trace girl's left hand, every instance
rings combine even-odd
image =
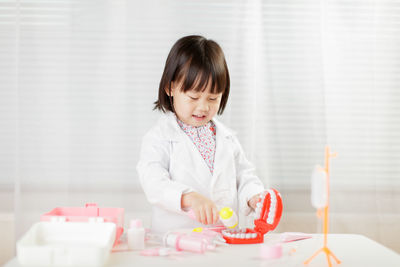
[[[253,196],[248,202],[248,206],[254,209],[254,210],[256,209],[256,205],[259,200],[260,194],[257,194]]]

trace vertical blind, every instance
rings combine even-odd
[[[329,142],[340,154],[335,167],[338,181],[375,184],[397,182],[400,158],[399,130],[400,98],[397,88],[399,84],[399,33],[400,5],[398,1],[150,1],[143,2],[133,1],[9,1],[0,1],[1,127],[1,180],[3,184],[12,183],[17,168],[21,179],[31,184],[74,183],[108,183],[109,179],[130,183],[136,181],[135,166],[141,137],[158,115],[150,111],[157,94],[158,84],[167,54],[172,45],[179,37],[189,34],[202,34],[219,42],[225,51],[232,78],[232,91],[227,109],[222,119],[237,132],[248,155],[257,165],[262,176],[276,183],[305,183],[313,164],[320,160],[324,145]]]

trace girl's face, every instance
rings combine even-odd
[[[202,126],[209,122],[215,115],[218,112],[221,100],[222,93],[214,94],[210,93],[211,87],[211,82],[209,82],[206,89],[198,92],[194,90],[189,90],[185,92],[181,91],[181,84],[172,82],[171,87],[171,96],[173,96],[173,104],[175,112],[178,118],[186,124],[197,127]]]

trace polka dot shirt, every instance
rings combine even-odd
[[[213,173],[214,165],[214,159],[216,147],[216,131],[215,124],[210,120],[206,125],[197,127],[188,125],[182,122],[181,120],[177,119],[177,121],[182,130],[188,135],[195,145],[209,168],[211,173]]]

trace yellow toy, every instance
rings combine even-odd
[[[220,219],[224,225],[228,228],[235,228],[238,224],[238,218],[236,214],[232,209],[228,207],[225,207],[220,210],[219,215]]]
[[[303,263],[306,265],[312,261],[320,252],[325,252],[329,267],[332,267],[332,263],[330,257],[333,257],[336,263],[340,264],[341,262],[332,252],[327,246],[327,242],[329,211],[329,158],[336,157],[336,153],[330,153],[329,146],[325,146],[325,169],[321,168],[318,170],[322,170],[323,177],[321,178],[325,180],[319,182],[323,187],[320,193],[321,196],[317,197],[312,196],[312,201],[314,206],[318,208],[318,214],[320,214],[320,209],[323,208],[324,215],[323,222],[324,242],[323,247],[318,250],[308,259]],[[319,178],[315,179],[315,175],[314,173],[313,183]],[[315,189],[314,185],[312,189]]]

